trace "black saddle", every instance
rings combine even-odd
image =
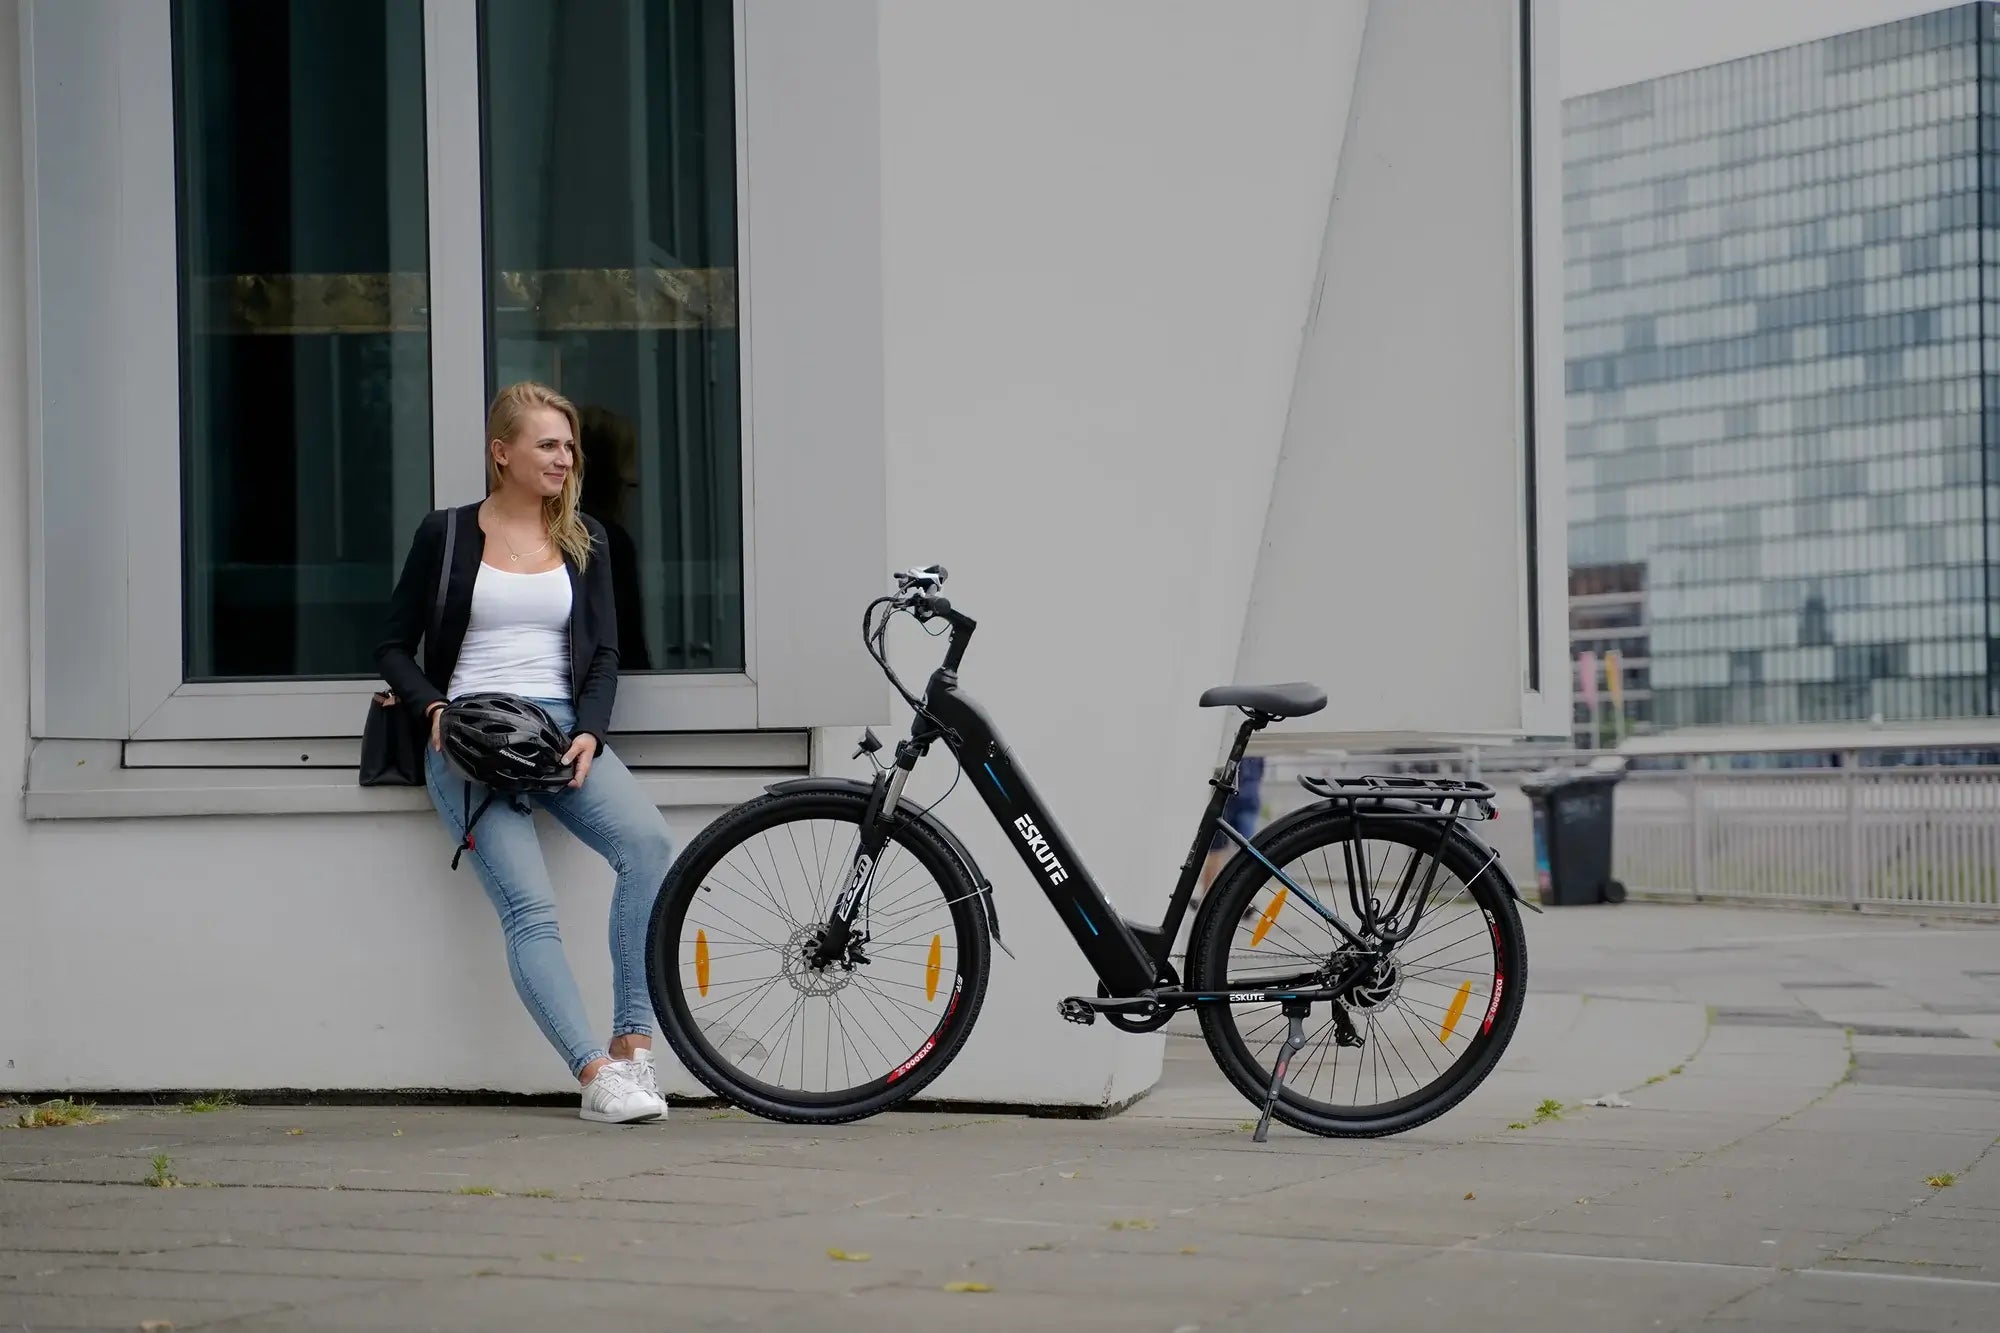
[[[1292,682],[1272,685],[1230,685],[1211,688],[1202,695],[1199,702],[1202,707],[1235,707],[1280,718],[1309,715],[1325,707],[1328,697],[1322,688],[1307,682]]]

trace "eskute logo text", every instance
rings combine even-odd
[[[1014,826],[1026,844],[1028,850],[1045,870],[1052,885],[1065,883],[1069,875],[1029,816],[1023,815],[1014,820]]]

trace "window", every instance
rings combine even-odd
[[[32,542],[39,608],[30,730],[36,741],[76,747],[35,770],[74,772],[90,800],[156,765],[338,765],[360,731],[384,602],[422,514],[481,498],[483,411],[499,380],[534,373],[572,395],[611,452],[587,473],[587,506],[624,530],[613,555],[632,636],[614,725],[620,732],[785,730],[880,721],[880,674],[852,646],[855,590],[878,587],[885,569],[879,68],[872,7],[799,15],[735,0],[37,0],[23,31],[25,137],[37,187],[27,196],[30,335],[37,350],[30,442],[39,492]],[[308,799],[353,809],[352,780],[296,774],[342,794]],[[752,254],[768,281],[740,284]],[[768,371],[759,397],[747,367]]]
[[[640,0],[488,0],[480,8],[491,388],[522,378],[546,381],[577,403],[582,420],[584,507],[609,533],[624,671],[707,671],[744,668],[742,485],[738,385],[734,100],[730,7],[723,3],[655,4]]]
[[[186,680],[370,675],[382,604],[415,523],[432,504],[424,86],[421,8],[394,0],[294,0],[252,5],[223,0],[178,0],[174,7],[176,171],[180,250],[184,668]]]
[[[185,679],[370,676],[383,596],[432,491],[422,6],[399,0],[286,0],[273,4],[175,0],[176,134],[182,236]],[[638,0],[494,0],[480,7],[489,352],[486,392],[522,377],[547,381],[577,401],[583,420],[585,508],[608,529],[626,671],[744,669],[742,459],[739,430],[732,18],[728,4],[647,5]]]

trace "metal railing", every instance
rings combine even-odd
[[[2000,767],[1858,767],[1828,769],[1629,771],[1614,792],[1613,872],[1633,894],[1700,900],[1777,901],[1854,907],[1991,911],[2000,916]],[[1295,781],[1300,773],[1331,776],[1407,770],[1414,762],[1440,776],[1476,776],[1497,788],[1499,818],[1481,828],[1525,892],[1536,882],[1531,810],[1519,784],[1527,774],[1493,753],[1443,752],[1424,755],[1275,755],[1268,758],[1263,788],[1266,814],[1273,818],[1313,799]],[[1596,757],[1586,753],[1543,755],[1535,766],[1574,766]]]

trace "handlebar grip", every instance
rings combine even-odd
[[[925,603],[928,613],[932,615],[947,616],[951,613],[952,607],[948,599],[940,595],[934,595],[926,599]]]
[[[933,565],[932,568],[936,575],[939,583],[941,586],[948,578],[948,572],[944,566],[940,565]]]

